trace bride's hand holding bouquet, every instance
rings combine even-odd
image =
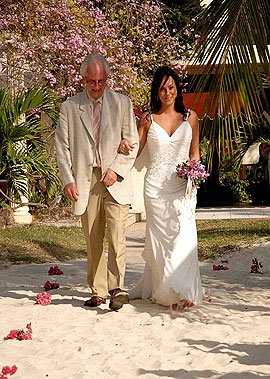
[[[199,188],[200,183],[205,181],[210,174],[206,171],[205,166],[199,161],[197,161],[193,159],[188,159],[188,160],[177,165],[176,169],[176,173],[177,177],[186,179],[188,181],[192,183],[192,187]]]

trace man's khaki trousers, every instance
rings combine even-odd
[[[126,261],[126,246],[125,237],[126,223],[129,211],[129,205],[121,205],[116,202],[107,190],[105,185],[100,181],[101,177],[101,170],[95,167],[93,170],[91,187],[87,209],[81,217],[82,225],[86,239],[88,256],[87,261],[88,266],[87,271],[87,280],[93,295],[97,295],[106,298],[110,290],[117,288],[123,289]],[[108,259],[106,259],[105,253],[103,246],[105,230],[106,225],[108,244]]]

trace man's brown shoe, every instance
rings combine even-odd
[[[129,294],[124,290],[119,289],[121,288],[116,288],[116,289],[109,291],[110,296],[111,296],[110,300],[109,307],[111,310],[116,311],[123,307],[124,304],[128,304],[129,302]]]
[[[85,300],[84,306],[95,307],[100,306],[98,305],[104,304],[106,303],[106,299],[103,298],[99,296],[95,295],[93,296],[89,299],[86,302]]]

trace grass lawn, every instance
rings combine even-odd
[[[58,261],[64,261],[73,259],[86,257],[86,246],[81,228],[77,227],[66,227],[44,226],[33,225],[29,226],[17,226],[0,229],[0,261],[6,261],[14,263],[40,263]],[[270,240],[270,220],[248,219],[233,219],[231,220],[197,220],[199,255],[200,260],[204,260],[208,258],[213,259],[229,250],[237,249],[239,246],[256,244],[263,238]]]
[[[0,229],[0,260],[16,263],[28,263],[32,262],[37,263],[41,263],[57,261],[62,261],[79,258],[86,257],[86,245],[81,227],[67,227],[45,226],[32,225],[30,226],[14,226]]]
[[[200,260],[204,260],[208,258],[213,259],[218,256],[223,254],[227,251],[237,249],[241,246],[249,246],[262,241],[261,239],[270,240],[270,220],[266,219],[228,219],[224,220],[198,220],[197,223],[198,236],[199,258]]]

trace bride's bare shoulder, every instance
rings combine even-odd
[[[188,115],[187,119],[189,123],[193,129],[196,128],[196,130],[199,126],[198,120],[198,116],[196,112],[193,110],[189,109],[188,112],[189,112]]]
[[[190,109],[188,110],[189,114],[189,118],[188,116],[189,121],[195,120],[194,121],[198,120],[198,116],[196,112],[193,110]]]

